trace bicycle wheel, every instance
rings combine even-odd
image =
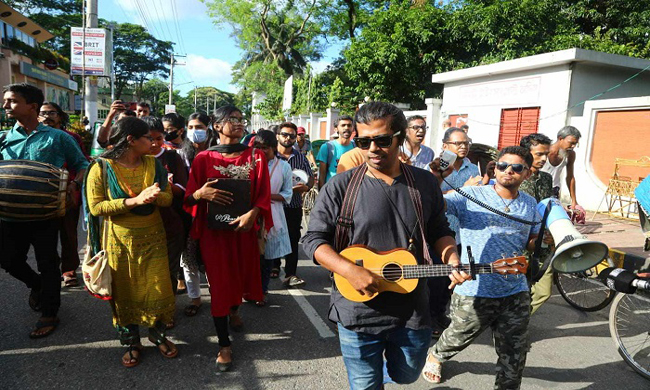
[[[582,311],[591,312],[600,310],[607,306],[615,297],[615,292],[606,287],[604,284],[597,279],[598,274],[601,270],[615,265],[611,259],[606,259],[597,266],[582,272],[572,273],[559,273],[555,272],[553,276],[555,283],[562,297],[573,307]]]
[[[610,310],[609,321],[610,333],[618,349],[619,353],[628,365],[645,378],[650,379],[650,292],[637,290],[637,294],[618,294],[615,299]]]

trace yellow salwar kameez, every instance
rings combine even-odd
[[[108,260],[112,272],[113,322],[116,326],[138,325],[153,328],[158,321],[165,323],[172,321],[175,310],[175,300],[170,280],[165,229],[157,208],[152,214],[144,216],[132,213],[124,204],[124,199],[107,199],[100,167],[95,163],[88,172],[87,195],[89,210],[93,215],[107,217],[107,242],[101,245],[107,250]],[[152,185],[155,174],[155,158],[151,156],[143,156],[143,164],[136,168],[125,168],[111,160],[107,160],[114,172],[124,192],[137,195],[145,188]],[[167,185],[165,190],[161,191],[154,204],[160,207],[169,207],[172,202],[171,186]]]

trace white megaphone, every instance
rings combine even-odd
[[[537,208],[540,215],[544,215],[548,203],[551,202],[551,209],[546,221],[546,226],[550,231],[555,243],[556,249],[553,257],[551,261],[551,266],[554,271],[562,273],[569,273],[580,272],[592,268],[601,262],[608,254],[608,247],[603,243],[589,240],[576,230],[567,214],[559,201],[554,198],[547,198],[538,203]]]

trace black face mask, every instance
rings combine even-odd
[[[179,131],[177,130],[173,130],[175,131],[170,132],[165,135],[165,140],[169,142],[173,141],[174,140],[179,137]]]

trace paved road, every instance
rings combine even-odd
[[[327,273],[303,259],[299,271],[308,283],[304,290],[282,290],[279,280],[272,280],[269,306],[261,309],[246,303],[242,308],[246,332],[234,335],[235,368],[231,373],[216,373],[214,362],[217,349],[215,333],[207,305],[203,307],[197,317],[186,318],[181,309],[189,302],[186,296],[178,296],[177,328],[169,333],[180,349],[179,358],[172,360],[164,359],[147,340],[142,362],[138,367],[128,370],[121,366],[120,358],[123,353],[111,324],[110,310],[106,303],[90,297],[82,288],[64,289],[60,314],[62,322],[56,333],[46,339],[30,340],[27,335],[38,317],[27,306],[28,290],[6,274],[0,273],[0,388],[82,388],[86,389],[115,388],[301,389],[342,389],[348,385],[333,326],[325,319],[328,305],[329,279]],[[556,294],[531,320],[532,347],[524,375],[523,389],[641,389],[650,387],[650,383],[633,372],[619,357],[609,336],[607,321],[608,310],[595,313],[581,313],[571,308]],[[443,389],[488,389],[493,385],[495,355],[490,334],[484,334],[477,342],[444,366],[445,382],[435,388]],[[429,389],[434,387],[420,379],[408,389]],[[205,301],[210,301],[206,284],[203,293]]]

